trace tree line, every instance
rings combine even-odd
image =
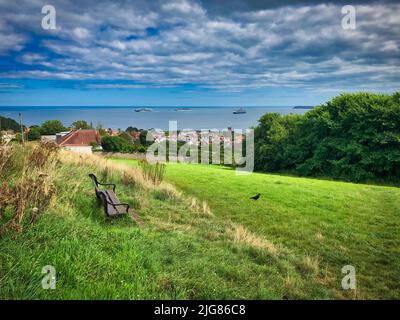
[[[305,176],[331,177],[355,182],[366,181],[400,181],[400,92],[389,95],[366,93],[356,93],[352,94],[344,94],[334,98],[330,101],[314,108],[303,115],[291,114],[282,116],[276,113],[268,113],[261,117],[258,125],[255,129],[255,170],[263,172],[289,172]]]

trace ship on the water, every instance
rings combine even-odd
[[[138,108],[133,111],[138,112],[150,112],[153,110],[149,108]]]
[[[244,108],[240,108],[238,109],[234,111],[233,110],[233,114],[246,114],[247,113],[245,109]]]

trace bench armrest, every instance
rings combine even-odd
[[[105,200],[107,204],[114,206],[126,206],[126,210],[127,214],[130,208],[130,205],[126,203],[120,203],[116,204],[111,202],[106,199],[103,200]]]
[[[115,193],[116,185],[115,184],[109,183],[102,183],[98,182],[99,185],[106,186],[113,186],[113,190]]]

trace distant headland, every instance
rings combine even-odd
[[[311,109],[314,107],[312,106],[294,106],[293,109]]]

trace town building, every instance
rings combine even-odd
[[[67,149],[73,151],[81,153],[92,154],[92,147],[101,144],[101,138],[98,130],[88,129],[90,130],[79,129],[71,131],[67,134],[63,135],[57,135],[55,142],[57,143],[59,147]]]

